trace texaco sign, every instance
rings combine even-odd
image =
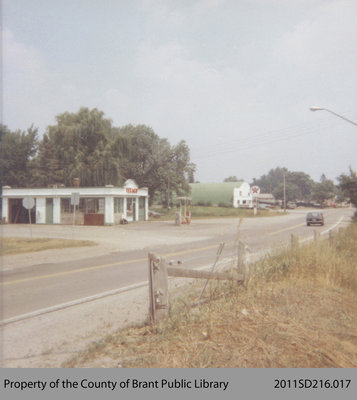
[[[253,196],[258,196],[260,192],[260,188],[258,186],[254,186],[251,188],[251,192]]]

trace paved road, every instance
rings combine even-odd
[[[132,243],[128,248],[138,247],[134,250],[112,251],[106,255],[86,257],[75,261],[63,261],[58,257],[50,263],[35,263],[25,266],[18,265],[3,271],[1,280],[3,320],[9,319],[39,310],[103,293],[147,281],[147,251],[153,251],[160,255],[165,255],[168,260],[179,260],[187,267],[197,267],[213,263],[219,242],[226,242],[222,258],[230,257],[236,253],[236,244],[238,239],[247,243],[253,253],[286,243],[292,233],[302,238],[312,237],[314,229],[326,234],[330,228],[345,226],[353,213],[353,209],[325,209],[325,226],[307,227],[305,223],[306,210],[295,210],[283,217],[254,218],[246,219],[241,223],[236,219],[199,220],[186,227],[176,227],[170,222],[161,222],[137,224],[122,227],[121,234],[132,235],[130,240],[135,242],[135,238],[147,238],[143,245]],[[102,226],[96,230],[98,237],[106,234],[113,235],[114,230]],[[52,227],[36,227],[38,236],[47,231]],[[53,236],[59,236],[57,230]],[[11,226],[12,231],[18,227]],[[167,236],[167,245],[164,239]],[[150,246],[144,245],[150,242]],[[58,228],[53,226],[54,231]]]

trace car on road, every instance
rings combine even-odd
[[[306,222],[307,226],[309,226],[313,224],[318,224],[322,226],[324,225],[324,217],[322,212],[309,212],[306,216]]]

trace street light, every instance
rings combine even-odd
[[[323,110],[331,113],[338,117],[343,119],[348,122],[352,123],[352,124],[357,126],[357,123],[350,120],[343,116],[338,114],[335,112],[325,108],[313,106],[314,107],[310,107],[310,110],[313,111],[318,111]]]

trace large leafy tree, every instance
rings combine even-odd
[[[290,182],[286,182],[285,186],[285,190],[286,202],[295,201],[298,197],[299,190],[298,186]],[[281,183],[273,190],[273,194],[276,199],[283,200],[284,198],[284,185],[285,184]]]
[[[195,166],[190,160],[190,151],[184,140],[172,147],[167,139],[159,137],[150,127],[143,125],[128,125],[121,128],[113,127],[111,121],[105,117],[103,112],[96,109],[81,108],[77,113],[66,112],[57,116],[55,125],[49,126],[40,143],[37,139],[37,130],[31,127],[27,132],[11,132],[2,125],[0,132],[2,149],[1,166],[7,179],[3,183],[14,186],[48,186],[54,184],[72,185],[74,178],[80,178],[82,186],[122,185],[126,179],[132,178],[142,187],[148,187],[151,198],[158,195],[164,203],[170,204],[174,195],[189,194],[189,183],[194,181]]]
[[[196,169],[196,165],[190,161],[190,151],[188,146],[184,140],[182,140],[176,145],[172,147],[172,156],[170,161],[171,171],[171,182],[173,182],[173,187],[174,192],[178,195],[185,195],[189,193],[190,189],[189,183],[194,182],[194,174]]]
[[[190,191],[188,183],[193,177],[195,166],[190,161],[190,153],[187,144],[183,141],[172,147],[166,138],[160,138],[150,127],[143,125],[128,125],[121,128],[115,128],[113,131],[113,145],[117,150],[122,152],[123,160],[121,164],[121,173],[126,178],[134,178],[139,186],[148,187],[151,200],[157,194],[166,205],[170,204],[173,193],[179,195],[186,194]]]
[[[277,199],[283,199],[284,187],[284,178],[285,180],[285,188],[287,201],[306,200],[310,200],[314,183],[310,176],[303,172],[290,171],[286,168],[278,167],[270,170],[269,173],[254,181],[254,184],[258,185],[263,193],[273,193]]]
[[[35,181],[38,186],[44,186],[46,187],[52,184],[62,183],[62,175],[58,160],[56,154],[54,142],[50,140],[47,134],[44,134],[42,140],[39,145],[39,152],[36,161],[36,172]]]
[[[6,126],[2,125],[0,127],[1,155],[0,160],[1,180],[1,185],[8,185],[14,187],[28,187],[33,185],[36,166],[35,159],[38,149],[38,129],[32,126],[25,131],[18,130],[14,132],[10,131]]]
[[[316,201],[321,204],[330,199],[334,198],[334,197],[336,193],[336,188],[332,180],[327,179],[324,173],[321,177],[320,182],[316,182],[313,187],[312,194],[312,199]]]
[[[314,186],[314,182],[311,177],[307,174],[303,172],[289,172],[287,176],[287,182],[297,187],[295,200],[310,200],[310,199],[312,195],[312,191]]]
[[[73,178],[80,178],[82,186],[102,186],[108,184],[120,184],[122,180],[120,174],[119,167],[120,159],[116,157],[111,147],[111,120],[104,118],[104,112],[95,109],[81,108],[78,113],[64,113],[56,117],[57,124],[48,127],[48,132],[44,137],[40,147],[39,158],[39,162],[41,171],[50,171],[49,177],[40,173],[43,184],[60,182],[68,186],[72,184]]]
[[[262,193],[273,193],[277,188],[283,181],[285,173],[285,177],[288,173],[288,172],[287,168],[282,168],[278,167],[270,170],[268,174],[262,176],[254,181],[254,184],[258,185],[260,188]]]
[[[345,198],[349,198],[352,204],[356,207],[357,207],[357,173],[351,168],[350,167],[349,175],[344,173],[340,175],[338,179],[339,183],[339,188],[342,192]]]

